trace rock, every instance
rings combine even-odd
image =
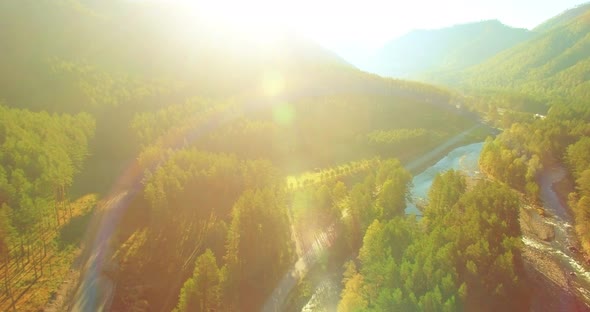
[[[525,235],[529,235],[537,238],[544,241],[548,242],[553,240],[555,236],[555,231],[553,226],[545,222],[544,221],[544,217],[540,216],[534,209],[525,209],[520,210],[520,221],[522,230]]]
[[[570,245],[568,246],[567,247],[567,248],[570,252],[578,254],[576,253],[579,253],[579,251],[577,247]]]
[[[544,228],[538,229],[538,231],[536,233],[539,238],[540,239],[544,241],[549,242],[553,240],[555,236],[555,233],[553,228],[551,227],[549,228]]]

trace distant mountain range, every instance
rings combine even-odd
[[[534,29],[536,36],[529,40],[502,52],[480,64],[463,72],[455,73],[448,82],[453,80],[464,86],[481,89],[486,88],[518,90],[527,93],[549,96],[586,98],[590,97],[590,3],[565,12]]]
[[[584,98],[590,96],[590,2],[566,11],[546,21],[531,31],[509,27],[496,20],[485,21],[459,25],[436,30],[417,30],[390,42],[375,54],[368,69],[381,75],[434,82],[463,88],[505,90],[547,96]]]
[[[416,30],[390,42],[377,52],[370,62],[369,69],[381,75],[405,78],[418,78],[438,72],[444,72],[458,70],[477,64],[502,51],[532,37],[533,33],[525,29],[512,28],[503,24],[497,20],[489,20],[433,30]]]
[[[534,29],[535,32],[543,33],[567,24],[571,21],[587,13],[590,8],[590,3],[586,3],[565,11],[558,15],[544,22],[535,28]]]

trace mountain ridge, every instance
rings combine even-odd
[[[375,54],[372,59],[371,69],[379,74],[387,76],[409,78],[419,78],[434,72],[442,72],[462,69],[477,64],[503,50],[532,37],[533,33],[528,30],[507,26],[496,19],[455,25],[448,27],[433,30],[423,29],[412,31],[388,43]]]
[[[590,96],[590,92],[586,91],[590,86],[590,4],[575,9],[575,14],[571,14],[567,11],[550,20],[555,21],[548,24],[544,23],[540,30],[547,29],[534,38],[499,53],[493,57],[462,72],[450,76],[459,81],[461,85],[477,89],[488,88],[518,90],[525,93],[540,94],[549,97],[568,97],[583,98]]]
[[[587,13],[590,8],[590,2],[586,2],[588,3],[581,4],[573,8],[567,10],[547,20],[534,28],[533,27],[533,31],[541,33],[563,26],[572,20],[582,15]]]

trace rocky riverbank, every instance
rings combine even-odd
[[[523,257],[525,269],[527,273],[528,280],[531,293],[531,311],[551,312],[554,311],[590,311],[590,309],[581,301],[578,298],[572,290],[571,283],[571,279],[568,273],[564,271],[558,262],[548,254],[530,246],[523,247]]]
[[[555,237],[555,230],[553,226],[544,222],[543,217],[539,214],[537,210],[529,206],[523,206],[520,211],[520,223],[522,232],[524,236],[535,238],[547,242],[552,241]]]
[[[590,308],[584,299],[586,295],[588,273],[583,266],[584,261],[582,256],[578,253],[571,225],[572,220],[566,204],[558,193],[555,186],[565,175],[564,168],[557,166],[543,170],[540,177],[541,197],[544,210],[530,207],[524,206],[520,212],[520,220],[524,246],[523,251],[523,258],[531,291],[531,311],[590,311]]]
[[[523,235],[524,246],[522,252],[525,269],[526,270],[531,292],[531,311],[590,311],[589,307],[577,297],[575,289],[573,285],[571,272],[566,271],[552,255],[544,250],[547,247],[540,241],[549,242],[555,238],[555,230],[553,226],[544,222],[543,217],[538,214],[537,210],[530,207],[522,207],[520,213],[520,218],[521,228]]]

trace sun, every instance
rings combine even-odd
[[[195,0],[143,0],[174,6],[181,10],[186,14],[193,14],[213,22],[217,25],[223,25],[244,38],[253,40],[260,44],[268,44],[275,40],[279,35],[279,31],[287,25],[286,21],[289,20],[284,7],[280,6],[281,1],[263,0],[236,1],[222,0],[207,0],[203,1]]]

